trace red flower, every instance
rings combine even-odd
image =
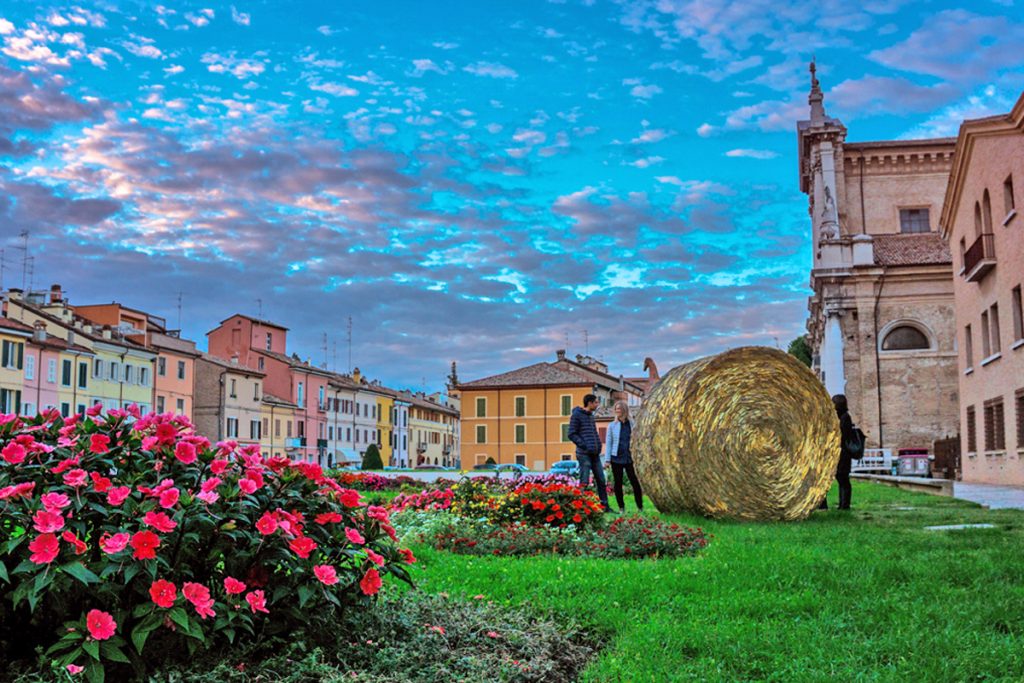
[[[185,441],[179,441],[175,448],[175,457],[184,464],[192,464],[197,458],[196,449],[194,445]]]
[[[163,579],[159,579],[153,582],[149,590],[150,596],[154,603],[163,608],[170,608],[173,606],[177,596],[177,589],[174,583]]]
[[[248,478],[243,478],[238,480],[238,484],[241,491],[247,494],[251,494],[255,492],[258,488],[255,482]]]
[[[289,547],[298,555],[304,559],[308,558],[309,554],[318,547],[318,543],[307,537],[297,537],[290,542]]]
[[[346,507],[352,508],[360,506],[361,498],[360,493],[352,489],[347,489],[342,491],[339,497],[341,503]]]
[[[192,603],[200,617],[204,619],[210,616],[215,616],[213,609],[214,601],[210,595],[209,589],[204,585],[192,582],[188,582],[183,585],[183,594],[188,601]]]
[[[148,531],[141,531],[134,534],[131,539],[130,544],[134,550],[133,557],[140,560],[153,559],[156,557],[156,549],[160,544],[160,538],[155,533]]]
[[[96,640],[105,640],[114,635],[117,625],[112,616],[108,613],[93,608],[87,615],[86,620],[86,624],[92,638]]]
[[[366,551],[368,559],[374,564],[379,566],[383,565],[385,560],[384,557],[377,553],[373,550],[367,547]]]
[[[576,513],[572,518],[572,521],[577,524],[581,522],[582,522],[583,519],[580,514]]]
[[[211,472],[216,475],[218,475],[225,471],[229,464],[227,460],[218,458],[210,462],[210,466]]]
[[[366,595],[374,595],[379,591],[382,585],[381,577],[376,569],[369,569],[366,573],[359,584],[361,591]]]
[[[73,544],[75,555],[80,555],[87,551],[88,548],[86,544],[77,537],[74,533],[69,530],[63,532],[61,537],[64,541]]]
[[[262,590],[255,590],[245,595],[245,599],[253,613],[261,612],[265,613],[269,613],[266,604],[264,593]]]
[[[102,493],[111,488],[112,483],[110,479],[92,471],[89,475],[93,482],[94,491]]]
[[[365,539],[356,529],[350,528],[345,528],[345,534],[347,538],[352,544],[357,545],[361,545],[365,544]]]
[[[29,558],[33,563],[40,564],[48,564],[54,560],[59,553],[59,541],[55,535],[51,533],[44,533],[39,536],[29,544],[29,549],[34,552]]]
[[[169,445],[177,435],[177,429],[172,423],[164,423],[158,424],[155,433],[155,435],[161,445]]]
[[[54,512],[44,509],[36,512],[33,518],[34,523],[33,528],[41,533],[49,533],[57,531],[63,528],[65,521],[63,516],[58,512]]]
[[[180,491],[176,488],[170,488],[160,493],[159,498],[159,505],[166,509],[172,508],[178,502],[180,495]]]
[[[131,488],[127,486],[118,486],[107,491],[107,500],[110,505],[117,506],[121,505],[131,492]]]
[[[229,594],[238,594],[244,592],[246,589],[246,584],[243,582],[231,577],[225,577],[224,582],[225,591]]]
[[[257,522],[255,527],[264,535],[269,535],[274,533],[278,526],[277,520],[274,514],[266,511]]]
[[[78,468],[68,471],[63,477],[63,481],[66,485],[77,488],[83,485],[87,482],[88,476],[87,472],[83,469]]]
[[[4,460],[10,464],[19,464],[24,461],[26,454],[26,449],[21,445],[12,441],[3,448],[2,453]]]
[[[108,554],[114,554],[123,550],[127,547],[130,539],[130,535],[124,532],[120,532],[111,536],[104,534],[100,541],[100,546],[103,551]]]
[[[314,573],[319,581],[326,585],[333,585],[338,583],[337,573],[335,567],[331,565],[318,565],[314,567]]]
[[[86,409],[86,415],[92,417],[100,415],[103,407],[102,403],[95,403]]]
[[[148,511],[143,518],[143,523],[163,533],[167,533],[176,529],[177,523],[162,512]]]
[[[109,449],[110,437],[104,434],[93,434],[90,439],[90,446],[89,448],[92,453],[99,454],[106,453]]]
[[[326,513],[323,513],[317,516],[315,520],[318,524],[337,523],[342,522],[343,518],[341,514],[334,512],[330,512]]]
[[[35,482],[24,482],[26,483],[8,486],[0,489],[0,500],[11,498],[26,497],[30,497],[31,494],[35,486]]]
[[[406,548],[399,549],[399,552],[403,557],[405,562],[408,564],[412,564],[417,561],[412,551]]]

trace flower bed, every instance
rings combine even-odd
[[[409,582],[406,564],[416,561],[409,550],[399,549],[387,510],[363,504],[359,493],[324,475],[319,466],[279,458],[263,459],[255,446],[242,448],[230,441],[215,445],[195,434],[185,417],[113,410],[104,418],[92,407],[85,418],[62,419],[55,410],[27,421],[12,415],[0,416],[0,643],[6,651],[29,653],[40,645],[70,673],[84,672],[90,681],[102,680],[106,668],[113,667],[122,679],[131,668],[140,676],[146,671],[149,650],[186,653],[263,634],[301,629],[309,612],[368,605],[387,575]]]

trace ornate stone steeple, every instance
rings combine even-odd
[[[809,68],[811,76],[811,89],[808,98],[808,102],[810,106],[810,120],[812,126],[818,126],[823,124],[827,118],[824,108],[823,103],[824,96],[821,90],[819,81],[816,76],[816,64],[812,56],[812,59]]]

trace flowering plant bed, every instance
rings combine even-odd
[[[31,652],[39,645],[69,673],[84,672],[90,681],[100,681],[110,666],[122,677],[130,665],[140,676],[147,668],[146,654],[152,649],[190,653],[222,643],[301,628],[309,612],[368,605],[387,575],[410,582],[405,565],[415,561],[410,551],[398,548],[387,510],[363,504],[360,494],[325,476],[319,466],[260,456],[258,449],[227,441],[213,446],[182,417],[113,410],[104,418],[92,407],[87,416],[62,419],[55,410],[27,421],[12,415],[0,416],[0,643],[7,652]]]
[[[561,528],[573,525],[581,529],[591,528],[603,524],[603,508],[598,497],[593,492],[582,490],[577,486],[558,483],[545,484],[528,482],[513,490],[511,495],[517,498],[522,507],[522,516],[526,522],[537,525],[548,525]]]

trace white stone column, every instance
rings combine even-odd
[[[824,374],[825,386],[830,396],[837,394],[844,394],[846,381],[843,357],[843,335],[840,322],[841,313],[837,310],[826,311],[826,323],[820,352],[821,358],[821,368]]]

